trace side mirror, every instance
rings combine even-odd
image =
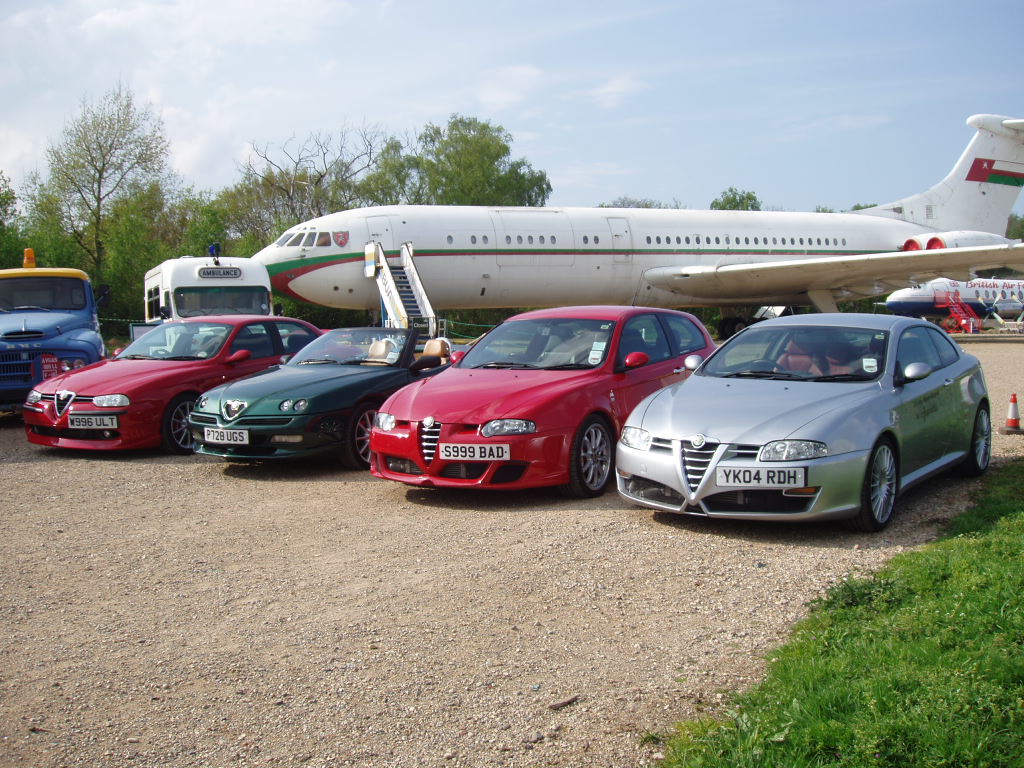
[[[95,298],[96,307],[104,307],[109,302],[111,295],[111,288],[108,284],[99,285]]]
[[[247,360],[252,357],[251,351],[247,349],[240,349],[231,354],[226,361],[229,364],[236,364]]]
[[[410,365],[410,371],[415,372],[426,369],[439,367],[441,364],[441,357],[434,355],[422,355]]]
[[[702,363],[704,359],[702,355],[698,354],[691,354],[686,357],[683,362],[684,368],[692,372],[698,368]]]
[[[647,353],[640,351],[635,351],[628,354],[625,359],[624,364],[626,369],[631,369],[640,367],[646,365],[649,361],[649,357]]]
[[[907,383],[922,380],[931,374],[933,370],[930,366],[922,362],[914,362],[909,364],[903,369],[902,374],[897,375],[894,382],[896,386],[902,386]]]
[[[282,303],[278,302],[273,304],[273,314],[276,316],[283,316],[284,312],[284,308]]]
[[[171,315],[171,312],[169,308],[165,306],[160,306],[158,310],[158,316],[165,320],[170,319]]]
[[[451,358],[452,363],[455,364],[459,363],[466,355],[465,351],[460,350],[452,353]]]

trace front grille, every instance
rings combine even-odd
[[[695,448],[687,439],[681,442],[681,455],[682,469],[688,485],[691,490],[697,488],[705,476],[718,445],[717,443],[706,442],[701,448]]]
[[[454,462],[446,465],[440,473],[440,476],[451,479],[477,479],[485,473],[489,465],[487,462]]]
[[[215,416],[198,413],[194,411],[191,414],[191,420],[199,424],[217,425],[217,420]]]
[[[32,370],[33,362],[42,354],[37,351],[0,352],[0,381],[7,383],[30,383],[32,379]]]
[[[441,430],[441,424],[436,422],[429,427],[421,423],[419,428],[420,436],[420,444],[423,461],[427,464],[431,463],[435,457],[440,436]]]
[[[768,513],[798,513],[806,511],[814,499],[804,496],[787,496],[782,491],[762,489],[723,492],[706,497],[703,502],[709,511],[722,513],[733,512]]]

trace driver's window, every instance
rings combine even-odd
[[[620,340],[617,362],[620,367],[624,365],[626,357],[633,352],[645,352],[652,363],[668,359],[670,355],[670,347],[660,324],[654,315],[642,315],[629,319],[624,326]]]
[[[897,365],[902,372],[909,364],[916,362],[925,363],[934,370],[942,367],[938,353],[931,341],[927,336],[927,328],[912,328],[903,333],[899,342],[897,356]]]

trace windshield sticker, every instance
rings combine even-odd
[[[862,362],[863,368],[866,372],[872,374],[877,373],[878,369],[878,361],[873,358],[864,358]]]
[[[589,354],[588,361],[589,365],[595,365],[599,363],[603,357],[604,351],[604,344],[595,343],[592,348]]]

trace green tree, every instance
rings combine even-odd
[[[4,173],[0,170],[0,268],[20,267],[23,260],[23,251],[27,245],[22,232],[17,211],[17,198],[8,178]]]
[[[379,167],[365,179],[361,187],[364,199],[374,204],[402,203],[442,205],[482,205],[543,206],[551,194],[552,188],[546,174],[536,170],[524,159],[511,159],[511,135],[503,128],[475,118],[453,115],[445,127],[429,124],[422,130],[412,151],[404,151],[397,141],[389,142],[382,155]]]
[[[1006,235],[1007,238],[1018,240],[1024,239],[1024,218],[1015,214],[1011,214],[1009,217]]]
[[[741,190],[734,187],[729,187],[717,198],[711,202],[710,207],[713,210],[736,210],[761,211],[761,202],[753,191]]]
[[[37,216],[56,217],[61,229],[69,235],[80,251],[82,265],[96,281],[102,280],[106,264],[108,220],[112,208],[137,188],[166,177],[169,146],[163,135],[162,121],[147,107],[137,107],[133,93],[119,84],[95,103],[83,99],[79,116],[66,125],[59,141],[50,144],[45,152],[50,174],[44,182],[34,178],[30,202],[36,209]]]
[[[667,203],[649,198],[635,198],[627,196],[622,196],[608,203],[602,203],[597,207],[606,208],[630,208],[653,209],[681,209],[686,208],[675,198],[671,203]]]

